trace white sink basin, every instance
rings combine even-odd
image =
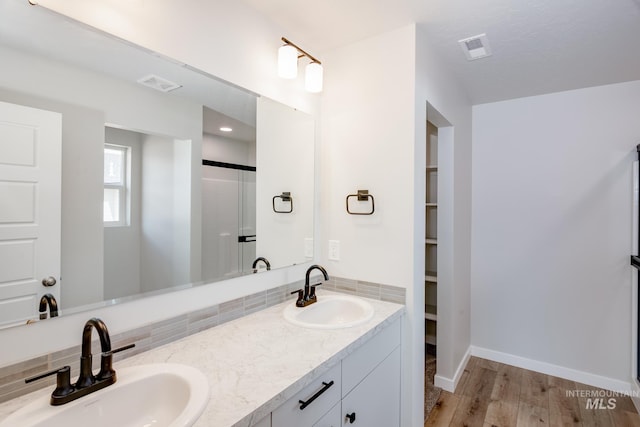
[[[84,427],[88,426],[97,427],[133,427],[192,426],[204,410],[209,400],[209,388],[207,379],[200,371],[190,366],[166,363],[135,366],[116,370],[118,379],[115,384],[66,404],[52,407],[49,403],[49,394],[25,406],[8,417],[1,423],[0,427],[43,427],[47,426]]]
[[[373,307],[366,301],[357,297],[346,295],[319,295],[317,302],[303,308],[296,307],[294,303],[286,306],[283,312],[284,318],[291,323],[304,327],[320,329],[335,329],[352,327],[366,322],[371,319],[374,313]]]

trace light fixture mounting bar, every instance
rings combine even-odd
[[[316,63],[321,64],[321,61],[320,61],[295,44],[290,41],[287,38],[283,37],[281,39],[284,43],[292,46],[298,50],[302,55],[302,56],[306,56]]]

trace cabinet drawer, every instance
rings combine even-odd
[[[344,397],[396,348],[400,344],[401,330],[401,319],[398,319],[375,336],[342,361],[342,396]]]
[[[272,412],[272,427],[311,427],[325,414],[339,402],[341,398],[341,365],[338,364],[307,386],[282,405]],[[314,400],[302,410],[300,401],[307,402],[312,399]],[[333,384],[328,387],[322,383],[329,384],[333,381]],[[312,398],[317,395],[315,399]]]

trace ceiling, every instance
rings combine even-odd
[[[243,0],[282,28],[290,39],[322,60],[323,52],[415,22],[423,27],[429,44],[435,49],[446,66],[465,88],[473,104],[483,103],[560,91],[640,79],[640,0],[322,0]],[[456,41],[485,32],[493,52],[493,56],[468,62]]]

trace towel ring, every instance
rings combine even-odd
[[[355,215],[372,215],[375,211],[375,201],[373,195],[369,194],[367,190],[358,190],[356,194],[351,194],[346,196],[346,209],[348,214]],[[371,200],[371,207],[370,211],[366,212],[352,212],[349,207],[349,199],[355,197],[359,201],[366,201]]]
[[[277,213],[291,213],[293,210],[293,199],[290,192],[283,192],[281,195],[277,195],[272,198],[272,207],[274,212]],[[276,199],[281,199],[283,203],[289,203],[289,210],[278,210],[276,207]]]

